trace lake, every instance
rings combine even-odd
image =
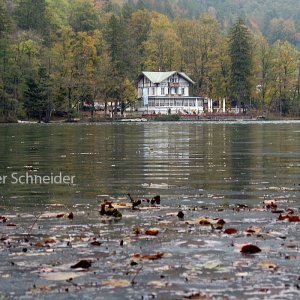
[[[68,291],[97,295],[99,289],[104,291],[105,299],[144,299],[157,298],[181,299],[200,292],[212,297],[262,299],[292,299],[299,296],[297,285],[299,269],[293,266],[297,262],[300,248],[297,224],[276,222],[278,215],[265,209],[262,201],[279,201],[284,214],[290,206],[298,213],[300,190],[300,122],[273,122],[241,121],[237,122],[171,122],[80,124],[22,124],[0,126],[0,195],[1,215],[7,216],[13,227],[1,226],[0,237],[9,237],[12,248],[2,245],[0,254],[2,258],[0,275],[10,284],[14,283],[16,287],[2,286],[2,295],[18,296],[26,294],[31,298],[42,292],[50,299],[55,294],[68,298],[61,290],[68,286]],[[232,227],[239,227],[244,230],[251,226],[262,226],[263,240],[250,236],[250,241],[268,250],[258,259],[241,257],[236,251],[228,252],[234,240],[217,233],[177,220],[176,214],[181,208],[190,220],[201,216],[228,219]],[[127,192],[136,198],[151,198],[157,194],[161,195],[161,209],[126,212],[120,222],[113,223],[101,222],[97,211],[99,203],[104,199],[120,202],[128,202]],[[61,272],[68,276],[67,268],[82,257],[90,258],[105,269],[86,274],[72,273],[70,277],[78,278],[77,286],[65,280],[56,281],[42,274],[41,266],[54,269],[49,273]],[[128,264],[129,279],[137,282],[138,286],[127,286],[121,267],[131,254],[144,251],[148,253],[159,252],[167,253],[165,260],[157,260],[150,266],[144,261],[140,271],[131,270],[132,266]],[[131,232],[133,227],[158,227],[162,237],[141,238],[137,242]],[[49,256],[49,247],[35,248],[34,243],[53,236],[57,243],[50,248],[55,254]],[[76,212],[73,224],[66,219],[53,219],[53,215],[68,211]],[[277,266],[264,271],[266,275],[261,279],[262,272],[256,264],[270,259]],[[89,241],[97,236],[105,246],[95,250],[88,249]],[[236,244],[249,242],[246,235],[237,235]],[[236,214],[233,209],[244,206],[250,209]],[[288,239],[292,246],[277,250]],[[22,242],[20,237],[27,235],[32,241]],[[128,246],[119,250],[120,239]],[[271,231],[278,232],[271,239],[267,234]],[[69,241],[78,243],[70,251]],[[288,259],[281,261],[283,256],[295,257],[292,261]],[[35,290],[33,284],[48,287]],[[119,285],[111,283],[117,279],[123,279]],[[55,269],[61,263],[66,269]],[[232,274],[243,274],[233,279]],[[103,282],[98,287],[94,282]],[[23,265],[30,261],[30,267]],[[277,249],[270,249],[275,244]]]
[[[300,123],[256,123],[241,122],[237,123],[165,123],[74,125],[0,125],[0,175],[7,175],[9,184],[0,186],[3,199],[9,202],[14,199],[14,204],[27,205],[50,202],[56,199],[60,201],[94,201],[103,195],[118,196],[125,195],[129,192],[140,196],[158,192],[169,200],[196,196],[200,193],[213,194],[222,194],[227,201],[256,200],[268,193],[272,193],[276,198],[276,187],[281,189],[290,188],[300,183],[300,161],[299,157],[300,143]],[[74,176],[74,185],[29,185],[15,184],[10,175],[15,171],[18,177],[25,174],[38,175],[60,174]]]

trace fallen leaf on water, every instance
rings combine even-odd
[[[180,210],[177,214],[178,218],[183,219],[184,217],[184,213],[181,211]]]
[[[198,293],[193,293],[193,294],[185,296],[184,296],[183,300],[217,300],[215,299],[222,300],[226,300],[229,298],[214,298],[204,295],[206,294]]]
[[[103,285],[114,287],[126,287],[131,285],[131,283],[127,280],[116,280],[113,279],[106,281],[100,283]]]
[[[171,271],[173,268],[171,266],[167,265],[163,266],[159,267],[153,269],[156,271],[162,272]]]
[[[289,216],[288,218],[289,222],[300,222],[300,217],[298,216]]]
[[[73,211],[72,213],[71,211],[68,215],[68,218],[72,220],[74,217]]]
[[[87,269],[90,267],[91,267],[91,262],[87,260],[80,260],[79,262],[74,265],[71,266],[71,268],[76,269],[78,268]]]
[[[33,286],[32,288],[28,289],[28,292],[32,293],[45,292],[50,291],[50,288],[47,286]]]
[[[284,220],[288,220],[289,218],[289,216],[287,215],[282,215],[280,214],[277,219],[277,220],[281,221]]]
[[[58,242],[57,241],[53,239],[47,239],[47,240],[35,243],[34,246],[37,247],[44,247],[49,244],[53,244]]]
[[[95,246],[101,246],[102,243],[98,241],[94,241],[90,243],[92,244],[90,245]]]
[[[256,235],[261,234],[261,232],[263,228],[262,227],[258,227],[252,226],[248,228],[245,232],[245,234],[249,236],[250,235]]]
[[[243,246],[242,247],[240,252],[245,253],[256,253],[261,252],[261,250],[258,246],[251,244],[247,244]]]
[[[159,230],[155,229],[150,229],[145,231],[145,235],[149,235],[156,236],[159,232]]]
[[[257,266],[264,268],[271,269],[276,269],[278,267],[275,263],[268,261],[265,261],[257,263]]]
[[[3,216],[0,216],[0,220],[3,224],[4,223],[7,221],[7,218]]]
[[[199,217],[201,218],[199,218],[196,220],[198,224],[199,223],[201,225],[211,225],[211,223],[212,225],[211,220],[208,220],[210,219]]]
[[[227,228],[224,232],[224,233],[229,235],[234,234],[238,232],[237,229],[233,228]]]
[[[155,280],[156,281],[151,281],[146,284],[154,287],[157,288],[165,288],[163,287],[171,286],[171,283],[169,283],[165,281],[161,281]]]
[[[162,258],[164,255],[164,253],[157,253],[153,255],[148,255],[134,254],[132,257],[132,258],[134,261],[137,260],[156,260]]]
[[[46,244],[53,244],[58,242],[54,239],[48,239],[43,242]]]
[[[137,235],[142,233],[142,230],[140,228],[136,227],[134,229],[133,227],[133,231],[136,235],[137,233]]]
[[[115,203],[113,204],[114,208],[119,209],[126,209],[126,208],[128,209],[132,207],[132,204],[130,203],[120,202],[122,203]]]
[[[45,245],[45,243],[43,242],[38,242],[33,245],[36,247],[44,247]]]
[[[62,218],[66,215],[63,213],[59,214],[58,213],[56,217],[58,218]]]
[[[9,227],[13,227],[18,226],[16,224],[12,223],[8,223],[7,226]]]

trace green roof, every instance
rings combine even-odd
[[[185,73],[181,72],[172,71],[168,72],[150,72],[144,71],[146,72],[142,72],[144,76],[146,76],[151,82],[156,83],[160,83],[175,74],[178,74],[189,82],[193,84],[195,84],[195,82],[188,76]]]

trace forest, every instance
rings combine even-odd
[[[182,71],[189,75],[196,83],[192,90],[193,95],[218,99],[226,98],[259,113],[272,113],[276,115],[296,117],[300,117],[300,90],[299,59],[300,39],[299,0],[284,1],[234,0],[219,1],[215,0],[198,1],[194,0],[131,0],[125,1],[104,0],[0,0],[0,122],[13,122],[19,119],[35,118],[49,123],[51,116],[65,114],[69,117],[75,117],[84,103],[89,103],[93,107],[96,100],[104,104],[107,110],[107,103],[115,103],[115,112],[118,105],[123,108],[136,102],[136,80],[141,71]]]

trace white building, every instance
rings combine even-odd
[[[194,84],[194,81],[185,74],[181,72],[172,71],[170,72],[142,72],[138,79],[138,110],[144,113],[154,113],[169,114],[167,113],[199,114],[203,113],[203,97],[189,97],[189,87]]]

